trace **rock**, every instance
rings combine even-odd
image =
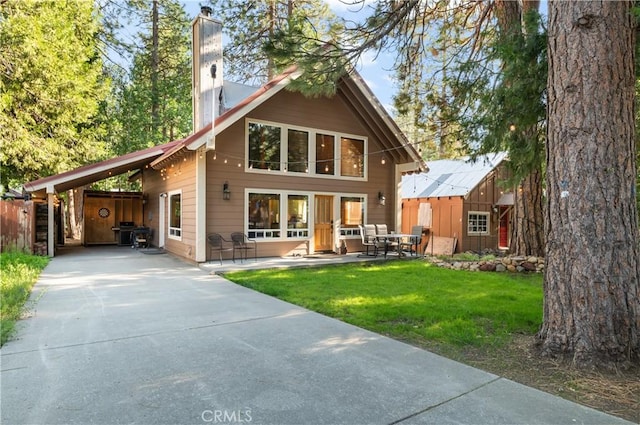
[[[486,263],[479,266],[479,270],[482,271],[495,271],[497,270],[497,266],[494,264],[488,263]],[[503,268],[505,267],[503,266],[502,266]]]
[[[529,262],[530,261],[526,261],[521,264],[522,269],[528,271],[536,271],[537,268],[535,263]]]
[[[495,267],[495,271],[498,272],[502,272],[506,271],[506,267],[502,264],[497,264]]]
[[[530,256],[532,257],[529,257],[526,261],[533,264],[537,264],[538,262],[538,258],[534,256]]]
[[[515,266],[512,264],[507,266],[507,270],[511,272],[515,272],[517,271],[516,266]]]

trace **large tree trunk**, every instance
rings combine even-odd
[[[531,255],[540,257],[544,256],[544,251],[545,247],[544,240],[543,197],[542,193],[543,189],[542,174],[540,170],[536,170],[523,179],[515,192],[515,202],[513,212],[513,222],[510,248],[510,252],[517,255]]]
[[[640,311],[637,210],[635,202],[634,65],[635,28],[630,1],[557,1],[549,2],[549,54],[547,170],[547,190],[548,204],[545,223],[547,242],[544,284],[544,323],[538,335],[543,354],[567,356],[578,366],[612,366],[640,360]]]
[[[528,175],[523,178],[514,194],[513,223],[510,244],[510,252],[519,255],[544,256],[543,217],[542,174],[540,169],[541,164]],[[500,38],[509,39],[516,37],[527,37],[526,30],[523,24],[523,15],[528,12],[538,10],[540,1],[532,0],[523,0],[521,5],[519,1],[505,0],[495,0],[496,14],[500,31]],[[538,139],[538,129],[534,127],[517,129],[529,143],[537,145],[541,143]]]

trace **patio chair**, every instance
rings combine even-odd
[[[242,263],[242,255],[244,252],[244,258],[246,261],[248,251],[253,250],[254,254],[255,261],[257,262],[257,245],[256,241],[247,237],[244,233],[238,232],[233,232],[231,235],[231,239],[233,246],[233,261],[235,262],[236,251],[240,251],[240,259]]]
[[[359,225],[361,239],[363,247],[367,250],[363,253],[358,255],[358,257],[369,256],[377,256],[380,247],[384,247],[384,244],[377,240],[375,232],[375,225]],[[369,252],[372,251],[372,253]]]
[[[412,226],[411,234],[415,237],[405,239],[401,243],[401,248],[408,247],[409,251],[411,255],[418,255],[418,250],[421,245],[422,239],[423,228],[421,225]]]
[[[388,229],[386,224],[375,224],[377,238],[385,244],[384,248],[385,250],[385,258],[387,253],[390,249],[393,250],[397,250],[399,247],[399,241],[396,239],[386,239],[385,236],[389,235]]]
[[[232,251],[234,249],[228,245],[231,241],[226,240],[223,236],[217,233],[212,233],[207,236],[207,241],[209,248],[210,257],[212,257],[214,252],[218,252],[220,264],[222,265],[222,252]]]

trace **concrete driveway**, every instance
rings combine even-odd
[[[69,248],[51,261],[35,287],[30,303],[32,316],[20,323],[17,338],[1,348],[1,424],[196,424],[219,423],[292,424],[622,424],[628,422],[564,400],[278,300],[246,289],[168,255],[148,255],[123,247]]]

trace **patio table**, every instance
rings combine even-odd
[[[386,259],[388,251],[388,242],[397,241],[397,247],[396,249],[398,256],[403,256],[404,254],[402,250],[402,246],[401,241],[404,238],[408,238],[413,244],[420,236],[414,234],[394,233],[390,233],[383,235],[376,235],[376,237],[379,241],[383,241],[385,244],[385,250],[384,255]]]

